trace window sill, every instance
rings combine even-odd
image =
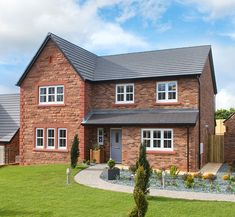
[[[169,106],[181,105],[181,103],[179,102],[156,102],[156,105]]]
[[[68,150],[66,149],[44,149],[46,148],[41,149],[37,148],[39,149],[35,148],[34,147],[33,151],[38,152],[53,152],[64,153],[68,153]]]
[[[147,150],[146,153],[149,154],[159,154],[168,155],[172,155],[176,154],[176,151],[167,151],[153,150]]]
[[[136,105],[136,103],[116,103],[111,105],[114,107],[123,107],[121,106],[135,107]]]
[[[63,104],[38,104],[38,108],[47,107],[64,107],[67,105]]]

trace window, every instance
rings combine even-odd
[[[64,86],[62,85],[58,86],[51,86],[39,87],[39,104],[63,104],[64,102]]]
[[[169,82],[161,82],[157,83],[157,101],[160,102],[177,102],[177,83],[176,81],[173,81]]]
[[[121,85],[116,85],[116,103],[134,103],[134,84],[119,84]]]
[[[104,129],[102,128],[98,128],[97,131],[97,141],[98,145],[103,145],[104,141]]]
[[[55,147],[55,129],[51,128],[47,128],[47,148],[50,149],[54,149]]]
[[[173,150],[173,130],[171,129],[142,129],[142,134],[141,139],[142,137],[142,143],[146,145],[146,149],[149,150]]]
[[[61,149],[66,149],[67,145],[67,129],[63,128],[59,128],[58,131],[58,148]]]
[[[37,128],[36,131],[36,148],[43,148],[44,146],[44,129],[42,128]]]

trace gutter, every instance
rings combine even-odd
[[[198,138],[199,136],[198,145],[198,169],[202,168],[201,167],[201,159],[200,150],[201,134],[201,90],[200,79],[199,81],[200,77],[198,76],[197,78],[198,82],[198,86],[199,84],[198,89],[199,93],[198,96],[199,94],[198,99],[198,106],[199,114],[198,118],[199,122],[198,129],[199,127],[199,134]]]

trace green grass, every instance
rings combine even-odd
[[[24,167],[16,166],[12,166],[0,168],[0,216],[3,217],[7,216],[12,217],[20,216],[27,217],[71,217],[75,216],[87,217],[91,216],[112,217],[126,216],[134,204],[133,199],[131,194],[120,193],[95,189],[80,185],[73,182],[67,187],[65,183],[66,181],[65,177],[66,165],[49,165],[45,166],[30,166]],[[180,200],[157,197],[148,197],[149,207],[147,216],[176,217],[217,217],[234,217],[235,209],[235,203],[221,202],[207,202]],[[74,175],[77,170],[74,170],[73,173]]]

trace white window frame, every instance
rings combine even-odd
[[[163,102],[177,102],[178,100],[178,86],[177,81],[169,81],[165,82],[157,82],[156,87],[156,101],[160,103]],[[175,83],[176,85],[176,92],[175,90],[176,95],[176,99],[169,99],[169,92],[173,92],[168,90],[168,85],[171,83]],[[165,84],[165,89],[166,87],[165,91],[158,91],[158,86],[162,84]],[[165,93],[165,99],[159,99],[158,93],[160,92]]]
[[[128,83],[126,84],[116,84],[116,96],[115,103],[118,104],[129,104],[134,103],[134,97],[135,93],[134,88],[134,83]],[[133,100],[131,101],[127,101],[126,98],[128,97],[126,97],[128,93],[126,92],[127,86],[132,86],[133,88],[133,93],[132,91],[133,96]],[[118,93],[119,95],[118,91],[118,87],[123,87],[124,89],[124,94],[123,92],[124,96],[124,100],[122,101],[118,101]]]
[[[53,86],[40,86],[39,89],[39,104],[42,105],[58,104],[64,104],[64,91],[65,93],[64,85],[57,85]],[[55,99],[55,101],[51,102],[49,102],[49,97],[50,95],[54,95]],[[55,88],[55,93],[53,94],[49,94],[49,88]],[[58,87],[63,87],[63,93],[57,93],[57,88],[60,88]],[[60,95],[62,96],[63,94],[63,101],[57,101],[57,96],[61,96]],[[42,96],[46,96],[46,102],[41,102],[40,99],[41,101],[41,96]],[[45,88],[46,90],[46,94],[43,94],[41,95],[41,89],[42,89]]]
[[[47,149],[55,149],[55,144],[56,140],[55,142],[56,134],[55,136],[56,132],[55,128],[47,128],[47,136],[46,134],[47,138]],[[48,131],[50,130],[54,130],[54,137],[48,137]],[[48,146],[48,145],[49,141],[48,143],[49,139],[54,139],[54,146]]]
[[[161,128],[143,128],[145,129],[141,129],[141,140],[142,144],[144,142],[143,133],[145,131],[150,131],[150,147],[146,147],[146,150],[155,151],[173,151],[174,138],[173,129]],[[153,139],[154,141],[153,135],[153,131],[161,131],[161,146],[160,148],[156,147],[153,147]],[[164,131],[171,131],[171,135],[172,137],[171,139],[167,139],[167,140],[171,140],[171,148],[164,148]]]
[[[36,133],[35,131],[36,135],[35,137],[36,139],[35,144],[37,145],[35,145],[36,149],[43,149],[44,147],[44,128],[36,128]],[[42,130],[43,134],[43,137],[38,137],[37,132],[38,130]],[[43,145],[42,146],[38,146],[38,139],[43,139]]]
[[[104,145],[104,128],[97,128],[97,144],[100,145]],[[102,131],[102,135],[99,134],[100,130]],[[100,143],[99,138],[102,138],[102,140]]]
[[[57,131],[58,135],[58,149],[67,149],[67,129],[65,128],[58,128],[58,133]],[[64,138],[65,137],[60,137],[60,130],[65,130],[66,132],[66,137]],[[60,144],[60,139],[65,139],[65,147],[61,147]]]

